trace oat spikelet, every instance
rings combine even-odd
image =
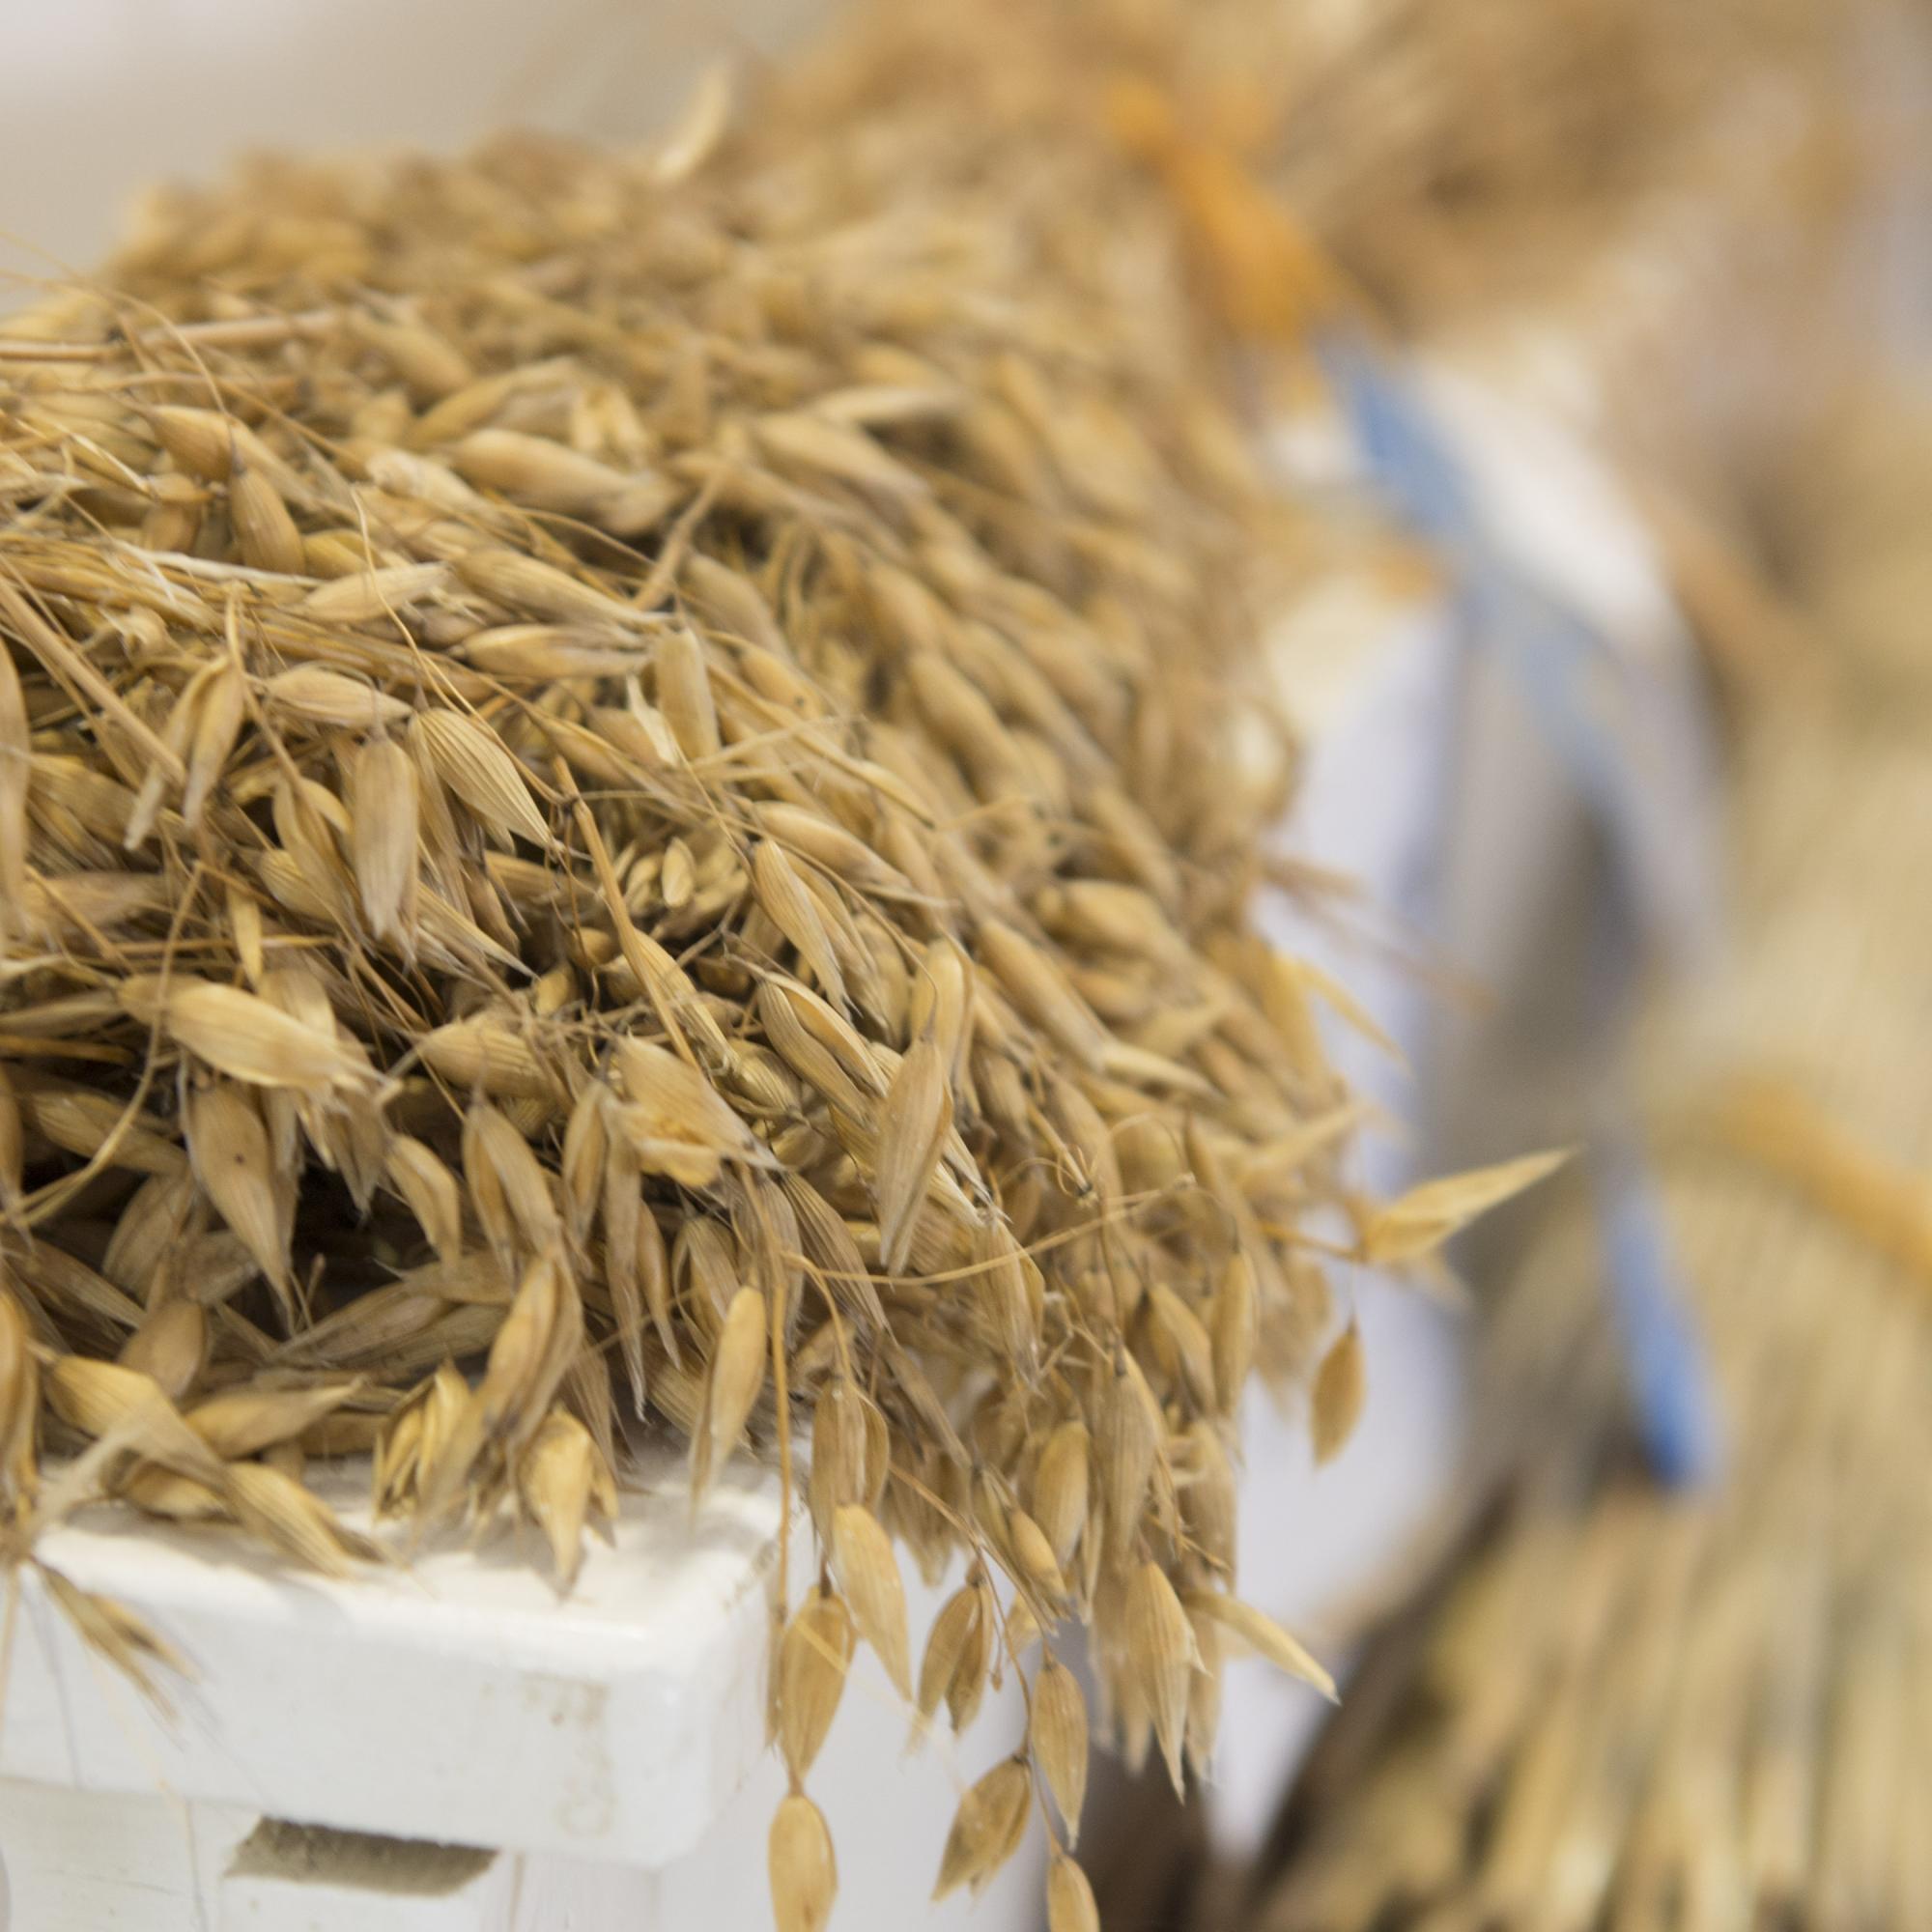
[[[1144,1692],[1156,1738],[1178,1794],[1183,1790],[1182,1762],[1190,1675],[1203,1663],[1190,1623],[1174,1587],[1158,1564],[1148,1560],[1134,1570],[1126,1584],[1125,1637],[1128,1664]]]
[[[169,982],[156,1003],[171,1037],[213,1067],[241,1082],[269,1088],[324,1089],[364,1084],[368,1073],[330,1033],[324,1033],[250,993],[185,977]],[[124,992],[124,998],[140,1010],[150,1005],[146,987]]]
[[[1100,1918],[1091,1885],[1082,1869],[1072,1859],[1056,1850],[1050,1864],[1047,1881],[1047,1932],[1099,1932]]]
[[[953,1593],[935,1618],[927,1636],[919,1678],[917,1706],[922,1721],[916,1740],[945,1700],[954,1732],[963,1730],[977,1711],[983,1692],[994,1638],[997,1610],[984,1578],[975,1578]]]
[[[658,639],[655,654],[660,705],[684,757],[699,762],[717,753],[721,743],[717,714],[701,646],[691,632],[678,626]]]
[[[1056,1564],[1065,1572],[1071,1562],[1087,1525],[1090,1473],[1091,1438],[1086,1426],[1078,1420],[1068,1420],[1053,1430],[1041,1451],[1034,1481],[1034,1517],[1046,1537]]]
[[[191,1390],[206,1365],[210,1339],[207,1313],[198,1303],[179,1298],[155,1306],[124,1346],[117,1359],[120,1365],[150,1378],[171,1401],[180,1401]]]
[[[769,1832],[768,1860],[774,1915],[778,1932],[822,1932],[829,1920],[837,1891],[837,1867],[829,1833],[816,1805],[796,1790],[781,1802]]]
[[[694,1438],[692,1475],[694,1498],[701,1496],[713,1474],[737,1445],[765,1380],[767,1307],[763,1294],[754,1287],[738,1288],[728,1306],[707,1381],[703,1424]]]
[[[506,846],[519,837],[541,847],[549,842],[549,830],[513,757],[482,724],[461,713],[441,707],[419,711],[410,726],[422,745],[428,763],[455,796]]]
[[[885,1486],[889,1456],[886,1422],[877,1406],[847,1378],[839,1375],[826,1383],[815,1403],[808,1495],[822,1541],[830,1545],[836,1513],[847,1501],[876,1507]]]
[[[443,1262],[456,1262],[463,1253],[463,1194],[455,1176],[429,1147],[410,1135],[397,1134],[388,1141],[385,1177],[409,1206],[421,1229]]]
[[[305,567],[301,538],[294,521],[271,481],[261,471],[239,462],[231,469],[229,486],[230,512],[243,560],[254,568],[290,576],[301,575]]]
[[[843,1008],[848,1002],[843,972],[817,905],[781,847],[775,840],[761,839],[752,848],[752,878],[759,906],[797,952],[806,969],[836,1007]]]
[[[1366,1367],[1358,1321],[1352,1319],[1322,1358],[1311,1394],[1311,1434],[1317,1464],[1325,1463],[1342,1451],[1353,1433],[1366,1401]]]
[[[37,1485],[35,1442],[40,1388],[39,1366],[32,1352],[30,1328],[26,1316],[11,1289],[0,1287],[0,1504],[11,1510],[31,1499]]]
[[[1188,1609],[1216,1623],[1227,1634],[1248,1650],[1307,1682],[1333,1702],[1337,1694],[1333,1677],[1295,1638],[1265,1613],[1217,1591],[1189,1592],[1185,1603]]]
[[[582,1529],[598,1485],[598,1450],[589,1432],[578,1418],[559,1408],[548,1412],[518,1464],[517,1478],[520,1496],[528,1515],[540,1527],[550,1547],[554,1576],[560,1592],[570,1590],[582,1560]]]
[[[336,1410],[356,1392],[354,1382],[306,1389],[264,1390],[243,1389],[212,1396],[186,1411],[187,1424],[224,1462],[256,1455],[280,1443],[295,1440]]]
[[[375,938],[407,937],[414,928],[418,857],[418,811],[414,764],[400,745],[386,737],[374,737],[360,746],[350,766],[348,796],[356,884],[364,914]]]
[[[1023,1758],[1008,1758],[967,1789],[950,1828],[932,1898],[936,1903],[965,1884],[977,1894],[1013,1854],[1024,1836],[1032,1789],[1031,1772]]]
[[[379,690],[374,684],[315,665],[304,665],[277,673],[267,680],[261,694],[271,712],[288,722],[330,728],[369,730],[405,720],[411,709],[405,702]]]
[[[186,1109],[188,1146],[196,1179],[206,1195],[255,1260],[275,1292],[286,1320],[293,1322],[296,1315],[288,1258],[294,1192],[284,1177],[280,1185],[260,1112],[246,1088],[220,1082],[190,1095]]]
[[[952,1099],[941,1052],[933,1039],[921,1039],[906,1052],[890,1088],[881,1119],[879,1167],[875,1182],[882,1262],[889,1273],[902,1273],[909,1258],[918,1212],[924,1200],[952,1122]]]
[[[879,1657],[894,1687],[905,1697],[911,1697],[906,1612],[902,1583],[890,1541],[874,1516],[861,1503],[847,1503],[838,1508],[833,1519],[832,1552],[845,1597],[860,1634]]]
[[[1065,1664],[1050,1657],[1044,1660],[1035,1680],[1028,1737],[1032,1756],[1054,1798],[1065,1829],[1069,1846],[1077,1844],[1088,1774],[1089,1729],[1085,1699],[1076,1677]]]
[[[1385,1265],[1421,1259],[1482,1213],[1545,1179],[1568,1160],[1568,1152],[1558,1151],[1523,1157],[1422,1184],[1374,1213],[1363,1232],[1360,1244],[1363,1259],[1373,1264]]]
[[[196,1674],[190,1662],[156,1633],[142,1616],[105,1595],[82,1590],[56,1570],[41,1564],[39,1574],[54,1602],[92,1650],[113,1664],[160,1710],[167,1708],[162,1687],[155,1680],[156,1669],[187,1682]]]
[[[61,1419],[91,1437],[111,1439],[180,1473],[219,1489],[224,1481],[223,1465],[186,1425],[155,1378],[133,1368],[69,1355],[49,1364],[43,1378],[49,1406]]]
[[[1259,1295],[1251,1259],[1239,1252],[1228,1263],[1213,1303],[1210,1321],[1212,1365],[1217,1406],[1224,1415],[1235,1415],[1253,1366],[1259,1332]]]
[[[1110,1374],[1102,1373],[1099,1420],[1094,1438],[1094,1451],[1103,1481],[1103,1520],[1110,1551],[1118,1561],[1129,1552],[1145,1508],[1148,1489],[1160,1449],[1160,1423],[1143,1373],[1131,1355],[1122,1351]]]
[[[778,1737],[793,1780],[802,1780],[815,1758],[838,1707],[857,1634],[851,1615],[837,1591],[815,1585],[787,1623],[780,1646],[777,1666]]]
[[[0,1065],[0,1213],[12,1214],[17,1207],[24,1180],[24,1130],[21,1113],[12,1081],[4,1067]]]
[[[28,848],[27,805],[32,758],[31,733],[22,687],[9,652],[0,651],[0,894],[10,924],[26,899]]]
[[[221,1491],[242,1526],[298,1562],[332,1577],[348,1574],[355,1551],[333,1513],[298,1481],[265,1463],[241,1462],[230,1466]]]

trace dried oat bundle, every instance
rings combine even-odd
[[[1305,1373],[1332,1324],[1308,1210],[1333,1201],[1345,1112],[1309,1012],[1330,990],[1254,937],[1244,911],[1285,780],[1242,684],[1265,510],[1226,407],[1201,375],[1168,209],[1085,127],[1017,149],[998,116],[912,103],[835,113],[809,88],[731,144],[711,98],[656,152],[619,157],[513,141],[462,163],[261,164],[227,188],[161,198],[101,286],[62,292],[0,334],[0,1408],[14,1556],[47,1517],[101,1494],[166,1518],[222,1520],[325,1570],[373,1551],[303,1484],[307,1459],[371,1450],[378,1510],[423,1527],[533,1520],[568,1583],[585,1524],[611,1512],[623,1409],[687,1437],[696,1493],[733,1450],[812,1429],[808,1496],[827,1560],[779,1645],[775,1716],[795,1788],[772,1828],[780,1922],[819,1926],[836,1886],[823,1822],[800,1790],[862,1636],[925,1719],[970,1719],[988,1676],[1067,1619],[1092,1625],[1113,1721],[1179,1776],[1211,1744],[1220,1656],[1242,1643],[1326,1683],[1292,1638],[1234,1598],[1234,1414],[1253,1367]],[[1014,1759],[969,1793],[945,1852],[940,1889],[982,1883],[1019,1842],[1037,1777],[1074,1838],[1089,1720],[1072,1673],[1044,1659]],[[915,1662],[893,1539],[933,1575],[963,1548],[968,1576]],[[1365,1252],[1414,1253],[1476,1203],[1438,1194],[1364,1230]],[[75,1610],[130,1665],[156,1658],[151,1634],[91,1600]],[[1360,1396],[1351,1331],[1320,1417],[1331,1447]],[[1053,1924],[1088,1923],[1086,1881],[1055,1854]]]
[[[1721,1923],[1849,1932],[1932,1920],[1932,1861],[1918,1800],[1932,1776],[1932,1525],[1923,1474],[1932,1447],[1924,1392],[1932,1373],[1932,1218],[1926,1208],[1928,1051],[1920,1019],[1926,916],[1897,886],[1932,849],[1922,800],[1932,696],[1921,638],[1932,427],[1920,401],[1887,388],[1848,400],[1767,485],[1774,550],[1817,657],[1805,703],[1763,702],[1740,721],[1740,944],[1719,1015],[1662,1016],[1651,1053],[1651,1091],[1677,1122],[1664,1195],[1722,1376],[1728,1451],[1723,1486],[1708,1498],[1661,1497],[1637,1478],[1624,1438],[1617,1355],[1590,1293],[1592,1235],[1583,1213],[1565,1214],[1504,1299],[1487,1340],[1486,1414],[1515,1467],[1498,1526],[1374,1658],[1299,1785],[1248,1926],[1264,1932],[1481,1925],[1555,1932]]]
[[[1662,219],[1698,192],[1776,196],[1822,224],[1843,213],[1834,174],[1851,156],[1869,30],[1898,13],[1889,0],[1730,0],[1691,9],[1634,0],[1475,0],[1448,9],[1420,0],[1370,0],[1341,8],[1208,0],[1202,6],[1145,6],[1147,42],[1202,131],[1214,128],[1283,191],[1301,218],[1404,325],[1435,328],[1535,302],[1621,241],[1634,221]],[[1736,136],[1766,118],[1813,123],[1804,151],[1774,184],[1733,174]]]
[[[1932,1547],[1922,1474],[1928,1443],[1922,1393],[1932,1355],[1921,1251],[1915,1284],[1875,1246],[1795,1191],[1704,1155],[1701,1175],[1675,1174],[1669,1201],[1698,1270],[1726,1377],[1732,1455],[1724,1490],[1699,1502],[1652,1492],[1622,1448],[1608,1350],[1574,1319],[1592,1264],[1583,1216],[1551,1242],[1504,1317],[1497,1402],[1521,1406],[1533,1386],[1549,1406],[1500,1526],[1414,1621],[1374,1650],[1344,1712],[1308,1765],[1279,1835],[1285,1861],[1260,1886],[1250,1932],[1352,1932],[1352,1927],[1655,1928],[1714,1920],[1834,1932],[1927,1922],[1932,1870],[1915,1795],[1926,1787],[1932,1661],[1925,1639]]]
[[[932,97],[949,87],[1023,109],[1042,125],[1080,114],[1106,84],[1127,79],[1158,90],[1189,143],[1217,151],[1282,195],[1299,224],[1372,296],[1378,314],[1406,327],[1432,331],[1540,304],[1646,220],[1681,222],[1686,198],[1713,193],[1823,227],[1845,216],[1846,171],[1872,162],[1859,116],[1875,108],[1868,63],[1909,57],[1893,0],[1721,0],[1692,10],[1657,0],[1473,0],[1448,9],[1421,0],[1364,0],[1331,8],[1280,0],[1074,0],[1045,8],[984,0],[970,10],[861,9],[863,27],[833,42],[816,78],[848,100],[875,99],[884,87]],[[1797,124],[1806,131],[1784,147],[1764,140],[1765,124]],[[1648,286],[1616,294],[1640,307]]]

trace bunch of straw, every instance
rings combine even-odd
[[[1617,241],[1639,213],[1709,184],[1715,135],[1766,98],[1842,120],[1846,74],[1861,28],[1889,3],[1821,4],[1816,0],[1679,8],[1622,0],[1556,0],[1546,6],[1489,0],[1444,9],[1420,0],[1365,0],[1331,8],[1253,5],[1253,0],[1210,0],[1196,9],[1153,10],[1176,88],[1218,121],[1395,320],[1436,327],[1450,314],[1534,301]]]
[[[1320,1050],[1310,1001],[1347,997],[1255,937],[1244,910],[1288,771],[1243,692],[1264,508],[1226,405],[1201,375],[1167,209],[1080,127],[1019,146],[984,100],[848,103],[831,83],[774,103],[762,137],[730,139],[714,91],[650,154],[618,157],[512,141],[460,163],[261,164],[227,187],[161,197],[101,284],[61,291],[0,335],[0,900],[6,927],[0,1041],[0,1422],[13,1558],[49,1518],[101,1495],[170,1520],[222,1520],[327,1571],[381,1550],[303,1483],[307,1458],[372,1450],[378,1513],[480,1534],[511,1514],[539,1525],[567,1586],[587,1522],[613,1511],[622,1407],[689,1437],[694,1494],[740,1444],[773,1445],[789,1489],[791,1429],[812,1421],[809,1500],[828,1561],[779,1643],[774,1719],[793,1780],[771,1838],[781,1925],[818,1927],[835,1887],[825,1825],[801,1790],[861,1636],[925,1719],[970,1719],[989,1675],[1069,1616],[1092,1625],[1114,1720],[1179,1777],[1211,1745],[1220,1655],[1237,1641],[1327,1683],[1292,1637],[1234,1597],[1234,1415],[1256,1362],[1293,1378],[1319,1359],[1333,1324],[1308,1211],[1339,1198],[1336,1151],[1352,1118]],[[1089,1728],[1076,1680],[1048,1657],[1030,1678],[1028,1737],[961,1804],[939,1886],[981,1885],[1017,1845],[1037,1789],[1077,1832]],[[1363,1254],[1413,1257],[1496,1191],[1484,1181],[1357,1216]],[[894,1536],[934,1576],[961,1549],[969,1569],[914,1670]],[[163,1651],[140,1624],[52,1580],[97,1640],[134,1668]],[[1352,1330],[1317,1384],[1322,1446],[1345,1435],[1361,1392]],[[1061,1932],[1092,1918],[1084,1879],[1056,1852],[1051,1911]]]
[[[1271,1874],[1247,1923],[1273,1932],[1364,1926],[1574,1928],[1770,1923],[1828,1932],[1923,1924],[1932,1917],[1932,1859],[1916,1801],[1932,1776],[1932,1653],[1926,1639],[1932,1532],[1922,1474],[1932,1442],[1923,1392],[1932,1370],[1932,1225],[1921,1181],[1932,1130],[1922,1019],[1923,910],[1896,886],[1932,848],[1922,803],[1931,690],[1920,646],[1924,549],[1915,511],[1932,478],[1932,426],[1894,394],[1830,426],[1776,493],[1787,582],[1807,628],[1832,648],[1804,708],[1771,701],[1747,718],[1740,753],[1742,940],[1716,1038],[1679,1016],[1656,1039],[1655,1091],[1677,1103],[1686,1063],[1700,1070],[1666,1173],[1666,1191],[1722,1370],[1730,1456],[1719,1494],[1676,1502],[1645,1490],[1628,1470],[1613,1353],[1593,1315],[1586,1220],[1563,1222],[1507,1297],[1487,1344],[1489,1398],[1517,1469],[1496,1526],[1437,1594],[1381,1644],[1285,1812]]]

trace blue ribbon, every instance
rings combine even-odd
[[[1589,622],[1514,566],[1486,527],[1477,495],[1450,443],[1410,390],[1363,341],[1336,336],[1321,345],[1321,356],[1376,484],[1401,522],[1435,550],[1450,571],[1459,635],[1495,657],[1520,691],[1585,806],[1605,831],[1614,868],[1609,898],[1598,908],[1597,1002],[1607,1027],[1624,1032],[1627,938],[1633,927],[1657,938],[1684,917],[1683,871],[1672,842],[1684,837],[1683,813],[1671,800],[1655,796],[1647,778],[1639,698],[1630,667]],[[1590,1134],[1600,1241],[1639,1435],[1658,1479],[1681,1488],[1710,1481],[1720,1463],[1720,1431],[1707,1352],[1668,1239],[1655,1186],[1614,1082]]]

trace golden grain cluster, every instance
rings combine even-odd
[[[0,1422],[15,1559],[43,1521],[102,1494],[170,1520],[224,1521],[326,1571],[382,1552],[304,1483],[309,1459],[369,1452],[377,1514],[428,1529],[534,1523],[567,1585],[587,1525],[611,1518],[624,1431],[648,1416],[689,1439],[694,1492],[748,1440],[791,1471],[792,1432],[810,1422],[809,1500],[826,1560],[777,1645],[774,1722],[793,1781],[771,1839],[780,1923],[822,1925],[837,1885],[826,1828],[802,1789],[861,1638],[924,1718],[968,1722],[989,1679],[1068,1620],[1092,1626],[1112,1724],[1179,1776],[1211,1746],[1221,1656],[1244,1645],[1326,1683],[1293,1640],[1234,1596],[1236,1407],[1258,1362],[1290,1378],[1312,1369],[1334,1325],[1310,1208],[1345,1201],[1336,1160],[1356,1117],[1322,1057],[1311,1007],[1342,992],[1260,941],[1247,916],[1286,774],[1246,678],[1267,510],[1195,333],[1168,210],[1083,123],[1020,145],[991,112],[847,111],[836,86],[728,138],[715,93],[658,149],[619,157],[516,140],[462,162],[263,163],[224,188],[160,197],[101,284],[60,290],[0,332]],[[968,1792],[943,1856],[940,1890],[986,1881],[1049,1794],[1070,1846],[1083,1799],[1089,1717],[1074,1674],[1042,1653],[1014,1756]],[[1404,1259],[1479,1203],[1482,1187],[1355,1218],[1363,1253]],[[963,1550],[966,1579],[915,1657],[895,1544],[934,1577]],[[1361,1404],[1359,1338],[1349,1329],[1317,1390],[1319,1446],[1335,1448]],[[91,1635],[132,1665],[164,1654],[114,1605],[75,1597]],[[1059,1932],[1091,1921],[1084,1878],[1057,1850],[1049,1890]]]

